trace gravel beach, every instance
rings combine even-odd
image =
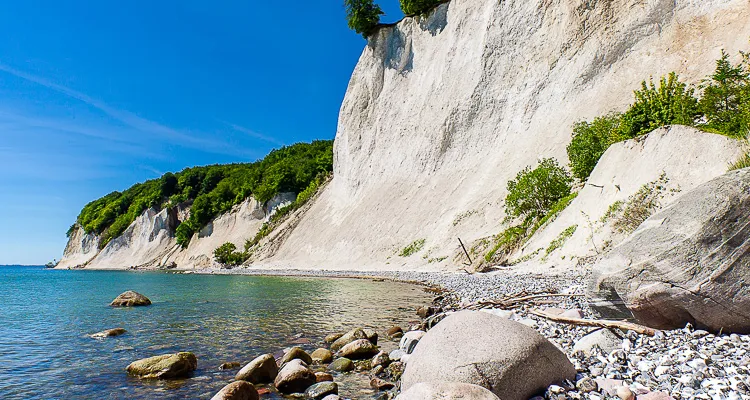
[[[527,305],[509,311],[488,309],[484,310],[531,326],[566,353],[578,371],[576,382],[566,382],[565,386],[551,386],[544,397],[548,399],[652,399],[750,399],[750,335],[716,335],[687,326],[683,330],[659,331],[652,337],[632,332],[613,331],[601,336],[600,329],[553,322],[529,313]],[[498,271],[486,274],[404,272],[363,272],[292,270],[261,270],[243,268],[227,270],[205,270],[200,273],[300,276],[339,278],[391,279],[443,289],[437,299],[445,312],[449,313],[473,302],[497,299],[525,293],[584,293],[585,277],[575,273],[552,275],[519,274],[509,271]],[[596,318],[583,297],[552,298],[536,308],[564,310],[588,318]],[[606,348],[594,347],[583,351],[575,345],[580,342],[579,347],[586,348],[584,343],[591,342]]]

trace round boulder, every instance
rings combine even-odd
[[[150,300],[145,296],[139,293],[132,291],[126,291],[118,296],[111,302],[110,306],[115,307],[128,307],[147,306],[152,304]]]
[[[500,400],[497,396],[483,387],[471,384],[456,382],[433,382],[429,383],[420,383],[413,385],[410,389],[403,392],[395,400],[421,400],[430,399],[453,400],[463,400],[467,399],[478,400]]]
[[[311,364],[313,360],[309,354],[299,347],[294,347],[284,354],[280,361],[281,365],[295,359],[299,359],[307,364]]]
[[[216,394],[211,400],[259,400],[259,395],[255,387],[251,384],[245,381],[236,381],[227,385]]]
[[[340,355],[347,358],[356,360],[360,359],[364,359],[372,357],[379,352],[379,348],[367,339],[360,339],[352,342],[344,346],[340,351]]]
[[[182,353],[164,355],[152,357],[136,361],[130,364],[126,369],[128,373],[143,379],[169,379],[187,377],[197,369],[197,358],[193,353],[187,352],[180,352]]]
[[[306,389],[315,384],[316,384],[316,375],[307,366],[302,360],[294,359],[285,364],[279,372],[274,382],[274,384],[279,392],[287,394],[294,393],[304,393]]]
[[[278,367],[272,354],[266,354],[256,358],[245,366],[236,374],[235,379],[249,382],[255,384],[269,383],[274,381],[279,372]]]
[[[504,400],[526,400],[544,391],[552,384],[575,378],[576,370],[564,353],[534,330],[522,324],[486,313],[471,311],[462,311],[449,316],[424,335],[407,363],[402,379],[402,389],[407,390],[419,383],[461,382],[483,386]]]
[[[357,328],[348,332],[337,339],[332,343],[331,348],[331,352],[337,352],[343,348],[346,345],[356,340],[364,339],[368,339],[367,333],[363,329]]]
[[[331,362],[333,358],[333,354],[328,350],[324,348],[319,348],[314,351],[311,355],[312,362],[319,364],[327,364]]]
[[[338,358],[329,365],[328,369],[337,372],[348,372],[354,370],[354,364],[350,359],[346,358]]]

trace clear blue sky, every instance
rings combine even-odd
[[[198,1],[184,0],[146,1],[42,1],[24,0],[0,4],[0,255],[0,264],[41,264],[61,256],[66,241],[65,233],[84,204],[109,192],[189,166],[256,160],[280,145],[334,136],[339,108],[351,73],[366,42],[346,27],[342,1]],[[379,1],[387,14],[382,21],[391,22],[401,18],[397,0]]]

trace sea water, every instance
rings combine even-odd
[[[209,399],[233,378],[236,370],[220,371],[218,367],[225,362],[235,361],[244,364],[264,353],[278,353],[284,349],[299,344],[308,351],[313,351],[327,334],[362,326],[382,332],[392,325],[404,325],[415,320],[414,306],[429,303],[429,295],[416,286],[392,282],[376,282],[371,280],[178,274],[151,272],[67,271],[49,270],[39,267],[0,267],[0,399]],[[188,379],[169,381],[145,381],[127,376],[125,367],[137,359],[189,350],[198,356],[198,370]],[[111,308],[108,303],[127,289],[139,292],[152,299],[152,306],[133,308]],[[89,334],[116,327],[129,331],[123,336],[100,340],[90,339]],[[361,390],[345,385],[340,390],[352,397],[368,398]]]

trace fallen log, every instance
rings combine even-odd
[[[528,313],[556,322],[575,325],[614,329],[618,329],[625,331],[631,330],[640,334],[644,334],[650,336],[654,336],[656,332],[655,329],[637,324],[624,321],[600,320],[595,320],[565,317],[548,313],[540,310],[532,309]]]

